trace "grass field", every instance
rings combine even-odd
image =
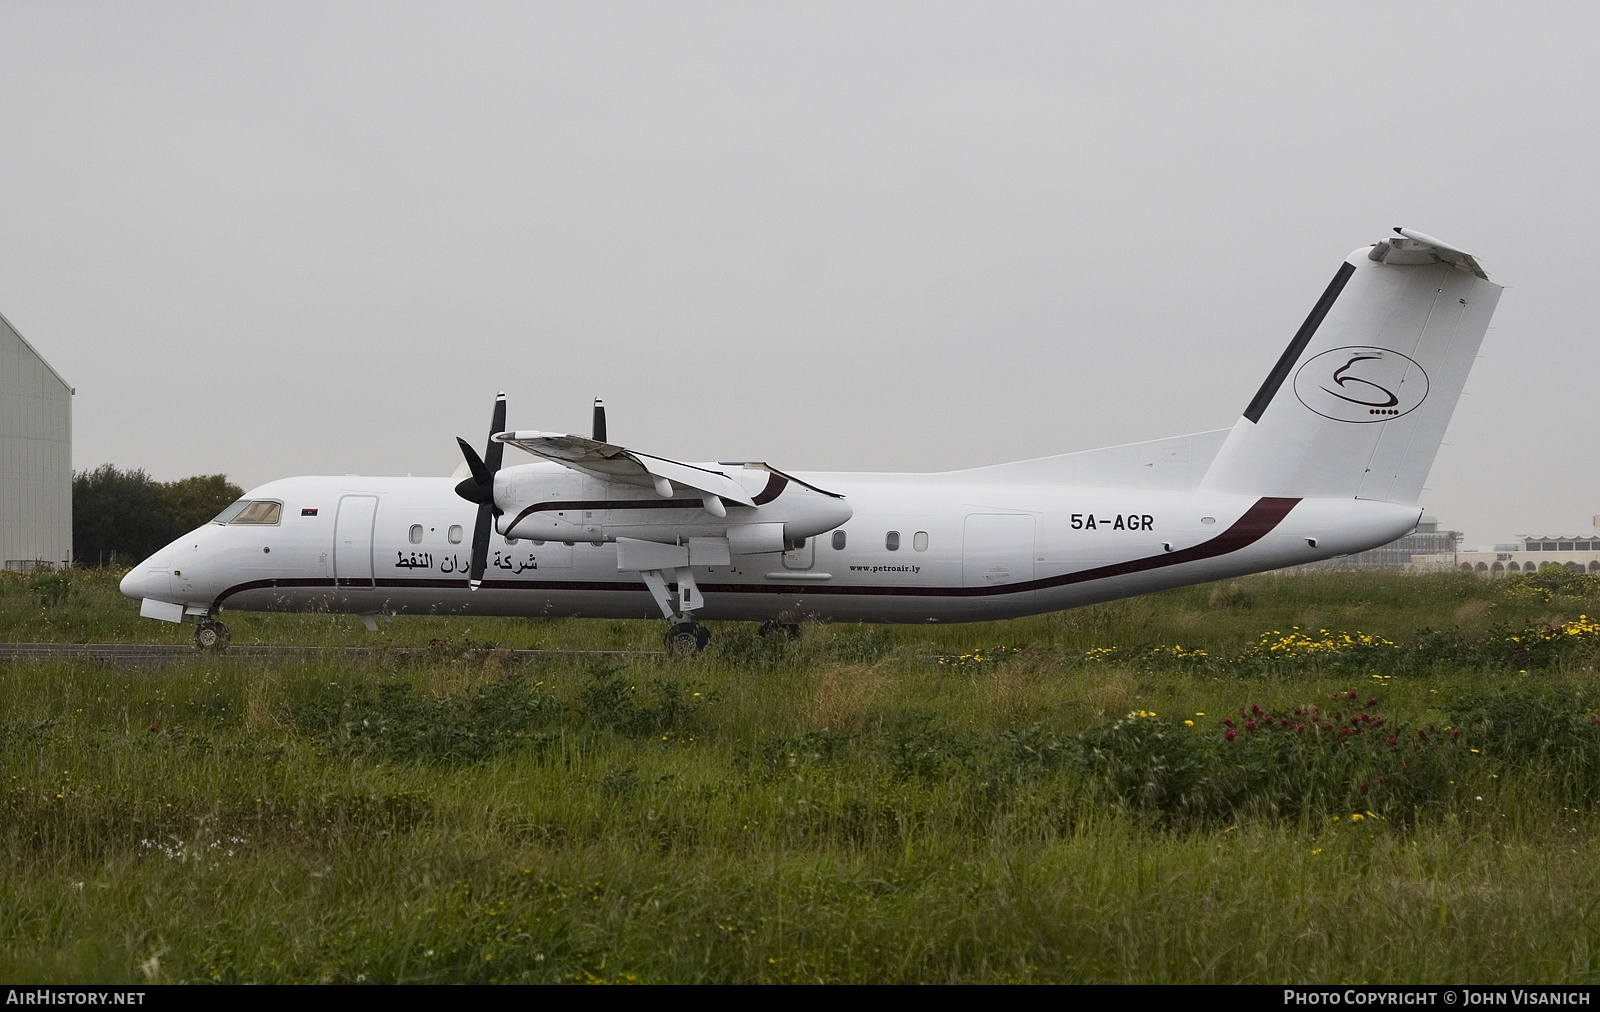
[[[1013,622],[941,627],[808,626],[798,643],[769,643],[732,624],[696,659],[507,661],[499,647],[657,648],[658,623],[398,618],[369,635],[352,616],[227,615],[235,643],[375,644],[426,648],[362,661],[263,663],[207,655],[169,668],[122,669],[62,661],[0,664],[0,980],[39,982],[369,981],[1590,982],[1600,978],[1600,625],[1600,579],[1551,574],[1489,583],[1453,576],[1301,572],[1206,586]],[[107,573],[83,572],[64,585],[17,574],[0,576],[0,641],[179,642],[188,629],[141,620]]]

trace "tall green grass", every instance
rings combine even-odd
[[[395,618],[377,637],[432,647],[404,656],[263,663],[212,655],[167,668],[125,669],[59,661],[0,665],[0,978],[33,981],[1591,981],[1600,975],[1600,882],[1593,644],[1581,637],[1528,669],[1471,649],[1512,628],[1568,622],[1600,605],[1589,585],[1303,572],[1181,591],[1015,622],[933,628],[809,627],[798,643],[771,643],[729,623],[701,657],[511,661],[497,646],[650,647],[656,623]],[[110,581],[76,573],[66,600],[48,600],[17,577],[0,583],[4,640],[148,641],[171,627],[137,621]],[[1265,666],[1243,660],[1262,634],[1297,626],[1384,636],[1405,649],[1450,630],[1454,652],[1311,655]],[[348,616],[229,616],[236,642],[370,643]],[[1359,778],[1402,759],[1377,731],[1435,727],[1432,778],[1410,794],[1360,793]],[[1241,713],[1347,708],[1350,690],[1370,718],[1354,748],[1284,729],[1244,731]],[[1203,666],[1151,647],[1207,651]]]

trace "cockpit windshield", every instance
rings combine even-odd
[[[251,500],[240,500],[235,502],[226,508],[211,521],[212,523],[223,524],[227,524],[244,509],[251,504]]]
[[[261,500],[239,500],[228,507],[214,519],[212,523],[243,525],[277,525],[280,520],[282,506],[280,502]]]

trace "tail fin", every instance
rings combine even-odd
[[[1202,490],[1269,496],[1333,496],[1416,503],[1502,290],[1489,281],[1472,256],[1420,233],[1398,228],[1395,237],[1355,252],[1346,260],[1226,440],[1202,482]]]

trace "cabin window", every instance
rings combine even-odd
[[[507,535],[504,539],[504,543],[508,546],[513,546],[518,543],[518,539]]]
[[[897,551],[900,547],[900,533],[897,531],[891,531],[886,534],[885,546],[888,551]]]
[[[846,546],[847,538],[846,532],[842,530],[835,530],[832,535],[832,547],[836,550],[844,550]]]
[[[448,530],[447,534],[449,543],[454,544],[458,544],[462,542],[463,538],[463,527],[460,525],[451,525]]]
[[[253,501],[248,503],[228,522],[237,525],[275,525],[279,523],[282,508],[281,503],[273,501]]]
[[[917,531],[913,537],[913,547],[915,551],[922,552],[927,550],[929,541],[929,536],[927,532],[923,531]]]
[[[424,533],[423,526],[419,524],[412,524],[409,529],[409,539],[412,544],[419,544],[422,542]]]

